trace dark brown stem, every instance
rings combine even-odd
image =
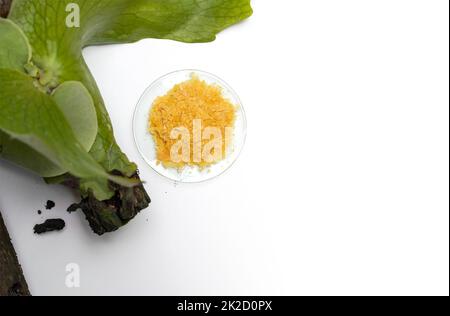
[[[17,256],[12,244],[7,230],[0,212],[0,296],[30,296],[28,286],[24,277],[22,269],[18,261]]]
[[[30,293],[15,251],[0,211],[0,296],[30,296]],[[0,17],[7,18],[11,6],[12,0],[0,0]]]
[[[5,18],[8,16],[12,1],[13,0],[0,0],[0,17]]]

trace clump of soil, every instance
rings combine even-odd
[[[50,200],[48,200],[45,207],[46,207],[47,210],[50,210],[54,208],[56,204],[54,204],[56,203]]]
[[[76,212],[80,209],[80,205],[76,203],[71,205],[70,205],[67,210],[68,213],[70,214]]]
[[[34,228],[34,233],[37,234],[43,234],[49,232],[56,231],[60,231],[64,229],[65,227],[65,221],[61,219],[48,219],[50,220],[46,220],[43,224],[36,225]]]

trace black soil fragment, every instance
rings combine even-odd
[[[71,205],[70,205],[67,210],[67,212],[71,214],[72,213],[76,212],[80,209],[80,205],[76,203]]]
[[[50,210],[54,208],[55,206],[55,202],[54,202],[50,200],[48,200],[45,207],[46,207],[47,210]]]
[[[64,220],[60,219],[48,219],[50,220],[46,220],[43,224],[37,225],[34,228],[34,233],[37,234],[43,234],[49,232],[56,231],[60,231],[64,229],[65,228],[65,224]]]
[[[37,211],[38,215],[41,215],[43,213],[41,212],[43,211],[39,210]]]

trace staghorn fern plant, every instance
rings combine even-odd
[[[231,25],[249,17],[253,13],[249,0],[7,0],[0,0],[0,12],[4,18],[0,18],[0,158],[11,161],[40,175],[49,183],[67,185],[79,191],[82,201],[73,208],[82,208],[94,232],[100,235],[117,230],[128,222],[149,205],[150,199],[139,179],[137,166],[128,160],[115,141],[111,123],[99,90],[82,57],[82,48],[93,45],[134,42],[144,38],[168,39],[185,42],[206,42],[214,40],[217,33]],[[80,16],[80,24],[68,28],[68,12],[73,9]]]

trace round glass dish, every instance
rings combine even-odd
[[[238,96],[230,86],[221,79],[216,76],[206,72],[197,70],[182,70],[170,73],[158,79],[148,87],[140,99],[136,107],[133,120],[133,130],[135,142],[140,153],[149,166],[162,176],[174,181],[184,183],[194,183],[206,181],[216,177],[220,175],[230,168],[237,159],[245,143],[247,125],[245,113],[243,106]],[[232,142],[225,159],[213,165],[202,170],[194,166],[187,166],[182,171],[172,168],[166,168],[156,160],[156,147],[153,137],[149,131],[149,117],[151,109],[156,98],[164,95],[177,84],[191,79],[194,74],[209,84],[219,85],[222,89],[223,96],[236,106],[236,118]]]

